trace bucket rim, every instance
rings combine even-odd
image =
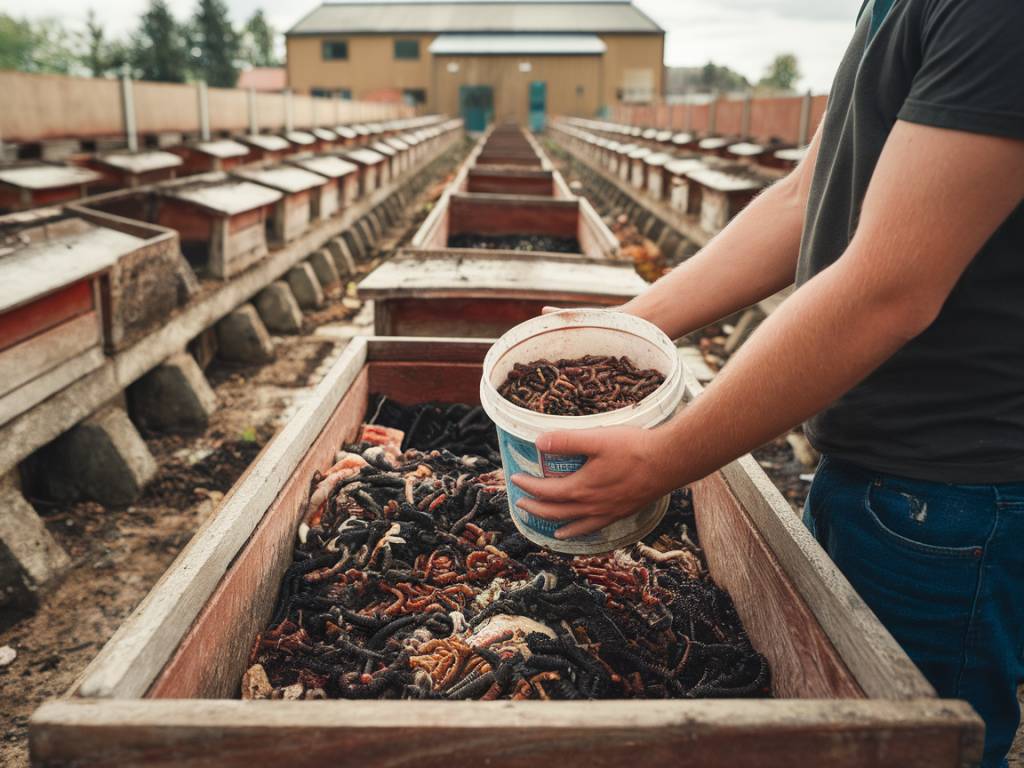
[[[665,373],[665,379],[659,387],[637,403],[607,412],[577,416],[567,415],[544,414],[518,405],[504,398],[492,382],[490,375],[501,356],[508,351],[507,337],[521,331],[526,326],[560,318],[578,317],[579,322],[566,322],[562,328],[548,328],[542,332],[553,332],[570,328],[601,327],[620,332],[629,331],[594,321],[612,314],[627,319],[628,323],[637,324],[652,336],[646,340],[658,347],[671,347],[674,351],[675,345],[663,331],[651,322],[637,316],[622,312],[614,308],[574,308],[565,309],[531,318],[510,329],[490,347],[484,358],[481,379],[481,404],[493,421],[495,415],[490,410],[496,400],[502,400],[502,407],[510,408],[522,418],[540,418],[546,421],[545,431],[563,429],[579,429],[618,426],[623,421],[627,421],[641,408],[650,407],[654,400],[662,396],[673,387],[677,389],[682,378],[681,364],[677,355],[668,354],[668,348],[664,350],[671,361],[671,370]],[[502,426],[504,431],[524,439],[529,439],[515,430]]]

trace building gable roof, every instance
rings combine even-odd
[[[652,20],[627,0],[601,0],[585,2],[492,2],[366,2],[324,3],[298,22],[286,34],[290,36],[346,34],[417,33],[483,33],[508,32],[531,33],[611,33],[660,34],[664,31]]]

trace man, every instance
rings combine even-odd
[[[560,479],[514,478],[531,497],[520,502],[527,512],[562,522],[561,538],[592,532],[682,484],[694,481],[806,419],[806,435],[823,454],[806,506],[807,523],[847,577],[943,696],[967,699],[986,721],[985,767],[1003,766],[1020,717],[1015,693],[1024,665],[1024,60],[1024,4],[1018,0],[878,0],[866,3],[831,91],[828,111],[802,165],[762,194],[700,253],[622,308],[679,337],[781,290],[796,278],[797,290],[755,333],[701,397],[667,425],[651,430],[616,428],[543,435],[538,443],[544,452],[588,455],[584,468]]]

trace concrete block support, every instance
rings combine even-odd
[[[68,556],[47,530],[43,522],[23,496],[16,481],[16,472],[11,472],[0,478],[0,632],[19,618],[32,612],[37,608],[41,594],[47,587],[53,584],[70,563]]]
[[[168,432],[195,433],[205,429],[217,405],[217,398],[195,359],[185,351],[169,358],[129,387],[128,398],[131,415],[136,424],[148,430]]]
[[[291,268],[286,275],[287,282],[299,305],[303,309],[315,309],[321,307],[324,303],[324,292],[310,263],[303,262]]]
[[[349,248],[347,243],[343,237],[339,236],[329,241],[327,247],[333,258],[335,265],[340,277],[345,278],[355,274],[356,270],[355,260]]]
[[[284,334],[295,334],[300,332],[302,327],[302,315],[301,310],[287,282],[281,280],[277,280],[258,294],[255,300],[255,306],[264,324],[270,332]]]
[[[107,406],[80,423],[43,449],[44,455],[38,466],[44,468],[40,483],[47,496],[60,500],[87,498],[112,507],[126,506],[136,500],[157,471],[156,463],[148,448],[124,410],[115,406]]]
[[[245,304],[228,314],[217,324],[218,352],[221,358],[230,362],[261,364],[271,361],[274,356],[273,345],[268,332],[252,304]]]
[[[328,248],[324,247],[314,252],[310,257],[308,261],[314,272],[322,288],[326,290],[336,287],[340,282],[340,276],[332,255]]]
[[[361,239],[356,232],[354,227],[344,231],[340,236],[347,245],[350,253],[356,261],[361,262],[365,260],[365,248]]]
[[[380,216],[379,211],[376,209],[369,212],[366,217],[375,242],[380,240],[383,236],[384,232],[384,228],[380,221]]]
[[[366,246],[366,251],[365,258],[370,259],[374,253],[377,240],[376,236],[371,225],[368,217],[364,217],[356,224],[355,228],[362,238]]]

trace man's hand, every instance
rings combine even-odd
[[[591,430],[550,432],[537,439],[538,449],[545,453],[561,455],[586,455],[588,459],[581,469],[559,478],[538,478],[523,474],[513,475],[512,482],[535,498],[523,498],[518,505],[533,515],[555,521],[572,521],[557,530],[555,536],[560,539],[578,536],[595,531],[637,511],[675,488],[675,478],[667,462],[663,461],[662,435],[659,431],[632,427],[611,427]]]

